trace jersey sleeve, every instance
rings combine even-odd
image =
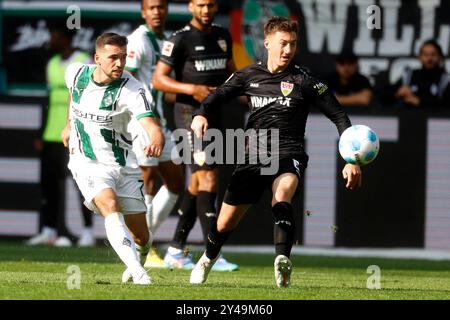
[[[182,39],[182,34],[173,34],[168,40],[164,41],[162,46],[160,60],[165,63],[173,67],[181,60],[185,51]]]
[[[154,117],[152,106],[153,102],[152,97],[147,94],[145,90],[135,78],[130,78],[127,86],[126,91],[120,103],[122,108],[126,108],[132,115],[132,116],[138,120],[144,117]]]
[[[75,63],[73,63],[68,66],[65,73],[65,79],[66,87],[69,89],[73,87],[74,83],[74,81],[78,73],[82,68],[84,65],[83,63],[77,62]]]
[[[304,78],[303,87],[306,96],[310,98],[313,105],[315,106],[335,124],[340,135],[349,127],[351,126],[351,122],[347,114],[344,109],[339,103],[332,92],[329,89],[326,84],[323,83],[314,77],[307,73]]]
[[[143,57],[143,41],[139,41],[134,37],[129,36],[131,37],[128,37],[127,54],[126,63],[126,69],[131,71],[134,72],[138,70],[141,66]]]
[[[243,95],[245,90],[245,81],[244,72],[240,71],[237,71],[228,78],[225,83],[220,86],[203,101],[201,105],[198,109],[194,111],[193,116],[199,115],[203,115],[207,117],[210,111],[216,107],[229,100],[236,97]]]

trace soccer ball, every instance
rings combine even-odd
[[[377,157],[379,150],[379,140],[375,132],[367,126],[363,125],[353,125],[345,130],[342,134],[339,140],[339,151],[341,156],[347,163],[356,164],[362,166],[370,163]]]

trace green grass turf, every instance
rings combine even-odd
[[[226,254],[227,259],[240,264],[240,270],[233,272],[211,272],[207,284],[194,286],[189,284],[190,271],[156,269],[149,271],[154,284],[150,286],[122,285],[120,281],[124,266],[110,247],[103,245],[92,248],[25,247],[16,241],[0,241],[0,299],[137,299],[192,300],[203,299],[210,300],[223,299],[267,300],[316,299],[450,299],[450,261],[441,262],[410,260],[397,260],[373,258],[357,258],[292,256],[294,269],[291,280],[293,285],[287,289],[280,289],[275,287],[273,272],[273,254]],[[381,270],[381,290],[370,290],[365,287],[368,276],[367,269],[368,265],[378,265]],[[71,265],[77,265],[81,271],[81,285],[79,290],[66,288],[69,275],[66,269]],[[198,259],[201,252],[194,252],[194,258]]]

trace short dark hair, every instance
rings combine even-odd
[[[425,41],[421,46],[419,52],[419,54],[421,54],[424,47],[428,45],[430,45],[434,47],[438,52],[441,57],[443,58],[444,56],[441,46],[438,43],[438,42],[433,39],[432,39]]]
[[[119,35],[115,33],[105,33],[97,37],[95,45],[96,46],[96,50],[103,48],[107,45],[115,45],[121,47],[126,46],[128,42],[127,37]]]
[[[289,32],[289,33],[293,32],[297,34],[298,32],[298,24],[296,21],[283,17],[273,16],[265,23],[264,28],[264,36],[266,37],[269,35],[278,31]]]

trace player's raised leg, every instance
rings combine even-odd
[[[275,179],[272,186],[273,197],[272,200],[272,213],[275,221],[274,224],[274,240],[276,256],[274,264],[274,269],[276,285],[279,287],[288,287],[290,284],[290,278],[292,270],[292,264],[289,258],[294,240],[295,234],[295,222],[291,202],[298,185],[298,177],[292,173],[284,173]]]
[[[220,256],[220,251],[223,245],[227,240],[232,232],[236,227],[250,206],[250,204],[246,204],[236,205],[236,206],[223,203],[221,209],[217,222],[218,223],[213,224],[212,228],[208,236],[206,246],[206,250],[192,271],[190,279],[190,283],[195,284],[200,284],[205,282],[211,269]]]
[[[200,170],[196,171],[199,181],[199,192],[197,198],[197,213],[202,226],[205,244],[208,242],[208,234],[212,231],[217,219],[216,207],[217,191],[217,186],[218,172],[217,168],[206,170]],[[218,271],[232,271],[236,270],[240,267],[236,264],[228,262],[223,256],[220,256],[214,265],[213,270]]]
[[[105,228],[107,237],[111,245],[132,275],[134,284],[149,284],[152,282],[141,265],[139,260],[134,239],[126,225],[124,217],[120,210],[119,201],[115,193],[111,188],[101,190],[94,198],[93,201],[98,210],[105,219]],[[136,229],[135,231],[136,240],[141,244],[148,242],[148,238],[149,236],[145,221],[145,213],[140,214],[144,227],[139,234]]]

